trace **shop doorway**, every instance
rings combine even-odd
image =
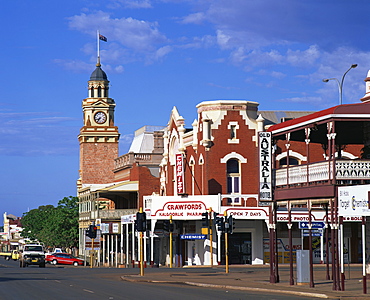
[[[228,234],[228,238],[229,240],[228,244],[229,250],[229,264],[252,264],[252,245],[251,232],[245,233],[238,233]],[[224,237],[223,235],[222,242],[223,248],[222,259],[222,263],[225,264]]]

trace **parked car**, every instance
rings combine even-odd
[[[75,257],[70,254],[66,253],[52,253],[52,254],[47,256],[46,259],[46,261],[50,263],[55,265],[60,264],[67,264],[76,266],[80,265],[84,265],[84,260],[80,259]]]
[[[64,253],[61,248],[54,248],[52,252],[49,248],[48,252],[44,253],[46,254],[46,257],[51,255],[55,253]]]

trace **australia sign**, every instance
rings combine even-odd
[[[259,201],[272,201],[272,140],[270,132],[259,132],[259,168],[260,178]]]

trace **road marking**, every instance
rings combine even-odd
[[[95,293],[93,291],[85,289],[82,290],[90,293]]]

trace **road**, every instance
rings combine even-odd
[[[26,268],[20,268],[18,262],[12,261],[5,261],[0,260],[0,282],[1,288],[0,299],[3,300],[23,299],[21,300],[60,299],[87,299],[91,300],[100,299],[104,300],[125,299],[125,300],[138,299],[184,300],[193,299],[267,299],[287,300],[296,299],[308,299],[310,298],[294,297],[283,295],[266,295],[234,290],[212,289],[195,287],[184,285],[172,284],[133,283],[122,281],[120,277],[125,274],[132,274],[136,272],[132,269],[97,268],[47,265],[45,269],[37,266],[30,266]],[[149,272],[158,272],[159,269],[150,269]],[[180,269],[175,270],[178,274]]]

